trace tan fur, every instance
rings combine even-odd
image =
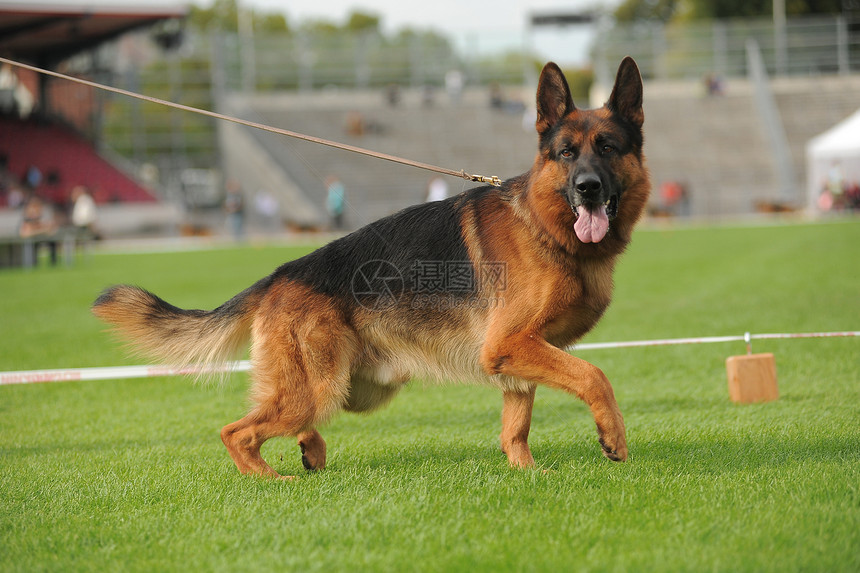
[[[218,366],[235,356],[246,347],[250,337],[251,315],[242,315],[240,320],[229,322],[214,320],[207,315],[185,317],[180,321],[174,320],[175,316],[169,315],[153,318],[152,312],[155,307],[155,296],[137,287],[123,285],[113,288],[112,298],[108,301],[94,306],[93,311],[96,316],[112,325],[121,337],[134,343],[133,349],[140,353],[155,357],[179,367],[184,367],[199,364]]]

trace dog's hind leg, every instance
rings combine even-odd
[[[530,390],[524,393],[512,391],[504,391],[503,400],[501,446],[502,450],[507,456],[511,467],[533,467],[535,463],[527,442],[530,427],[536,387],[531,385]]]
[[[252,396],[258,405],[244,418],[223,428],[221,436],[240,473],[280,477],[261,457],[260,448],[265,441],[276,436],[295,436],[303,452],[303,465],[309,469],[321,469],[325,464],[325,443],[315,428],[326,421],[345,404],[349,390],[349,373],[358,349],[354,333],[325,297],[289,284],[271,288],[261,305],[252,329],[253,343],[251,352],[254,382]]]
[[[264,404],[259,406],[246,416],[238,421],[224,427],[221,432],[221,438],[235,464],[241,473],[255,475],[278,478],[282,477],[264,461],[261,455],[260,450],[264,442],[273,437],[298,433],[297,429],[293,429],[301,423],[297,420],[292,423],[285,420],[282,412],[268,404]]]
[[[323,422],[339,407],[342,398],[327,393],[326,389],[330,384],[320,384],[318,379],[289,376],[289,384],[282,375],[276,379],[267,379],[259,373],[255,373],[256,382],[254,395],[259,404],[249,414],[240,420],[224,427],[221,432],[221,437],[240,473],[274,477],[282,477],[262,459],[260,449],[264,442],[273,437],[282,436],[295,436],[303,452],[302,463],[308,469],[322,469],[325,464],[326,443],[314,428],[316,424]]]

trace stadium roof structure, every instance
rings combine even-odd
[[[9,2],[0,0],[0,54],[9,58],[50,65],[89,49],[129,31],[154,24],[162,20],[187,16],[187,8],[184,2],[157,0],[113,1],[86,0],[72,4],[57,0],[53,2],[21,0]]]

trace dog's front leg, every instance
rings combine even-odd
[[[532,385],[528,392],[523,393],[514,391],[504,391],[502,419],[501,447],[503,452],[507,455],[511,467],[533,467],[535,463],[527,442],[530,427],[536,387]]]
[[[606,456],[613,461],[625,461],[628,455],[624,422],[609,381],[600,369],[551,345],[535,332],[526,331],[498,338],[488,337],[482,351],[481,362],[484,369],[491,374],[505,374],[566,391],[577,396],[589,406],[596,422],[600,443]]]

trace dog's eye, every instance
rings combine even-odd
[[[615,152],[615,148],[611,145],[607,144],[605,144],[601,147],[601,151],[602,155],[610,155]]]
[[[565,148],[561,151],[560,155],[565,158],[569,158],[573,157],[574,153],[572,149],[570,148]]]

